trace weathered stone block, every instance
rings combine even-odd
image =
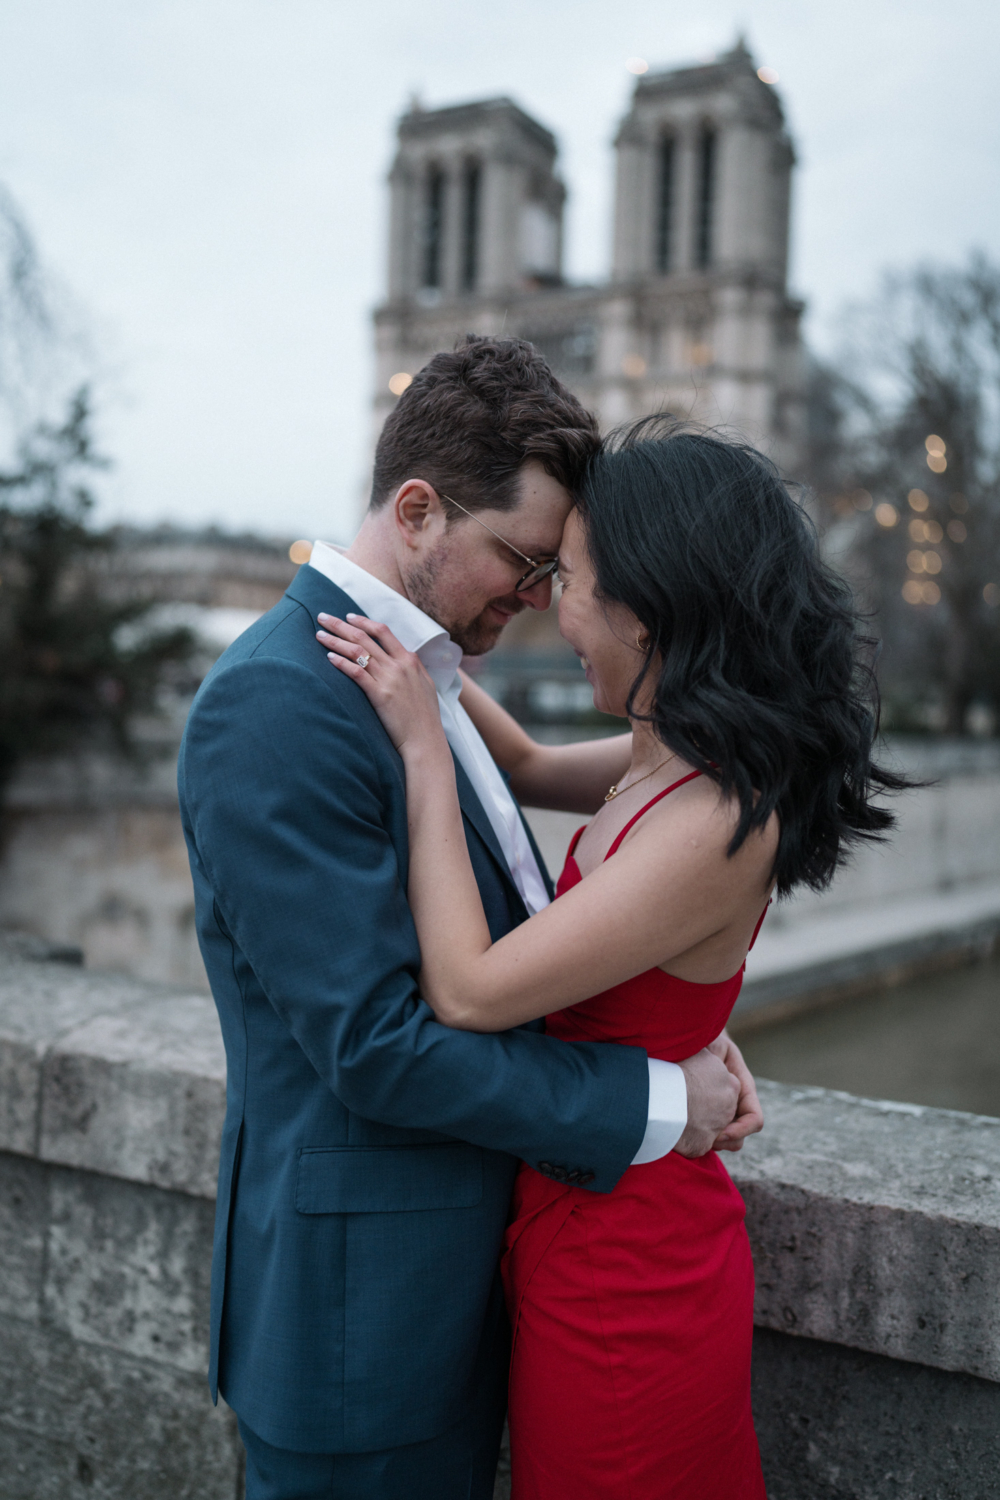
[[[746,1200],[757,1277],[756,1324],[1000,1381],[1000,1303],[996,1295],[996,1267],[1000,1261],[1000,1120],[862,1099],[823,1089],[794,1089],[765,1083],[760,1086],[768,1128],[728,1164]]]
[[[10,961],[6,956],[0,964],[0,1149],[36,1155],[44,1058],[60,1037],[95,1015],[116,1011],[129,1002],[155,1003],[163,993],[116,976],[88,974],[61,963]]]
[[[753,1393],[754,1416],[770,1500],[996,1500],[1000,1486],[1000,1384],[829,1344],[758,1329],[754,1346]]]
[[[39,1154],[47,1160],[210,1198],[215,1196],[220,1139],[225,1107],[225,1057],[214,1004],[208,997],[167,995],[159,1005],[146,999],[122,1006],[116,1012],[90,1016],[60,1038],[44,1069]]]
[[[44,1300],[45,1317],[53,1326],[86,1343],[107,1345],[131,1356],[155,1360],[189,1372],[203,1372],[207,1362],[209,1293],[214,1207],[209,1201],[83,1172],[51,1167],[51,1215]]]
[[[9,1314],[25,1319],[36,1319],[40,1314],[49,1201],[46,1169],[30,1159],[7,1153],[0,1153],[0,1315]]]
[[[223,1404],[213,1409],[204,1376],[174,1370],[115,1351],[81,1344],[62,1333],[5,1320],[0,1328],[0,1382],[5,1394],[0,1419],[0,1490],[3,1500],[238,1500],[242,1492],[242,1452],[234,1417]]]

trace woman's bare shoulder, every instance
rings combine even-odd
[[[752,829],[735,853],[729,852],[740,823],[740,803],[736,794],[724,795],[718,785],[707,776],[700,776],[679,787],[643,815],[622,841],[621,852],[633,849],[633,857],[640,858],[652,874],[685,863],[700,867],[715,865],[743,878],[757,874],[769,877],[777,853],[780,830],[777,814],[773,812],[763,827]]]

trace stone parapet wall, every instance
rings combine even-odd
[[[947,1371],[964,1372],[1000,1383],[1000,1303],[995,1290],[1000,1261],[1000,1120],[921,1106],[863,1100],[834,1091],[761,1082],[760,1091],[768,1128],[732,1160],[732,1173],[746,1201],[754,1249],[756,1279],[755,1324],[778,1331],[839,1344]]]
[[[0,1500],[237,1500],[242,1491],[242,1452],[231,1412],[211,1405],[205,1379],[208,1299],[218,1148],[224,1105],[225,1059],[211,1000],[59,963],[32,961],[28,945],[0,943],[0,1381],[5,1394],[0,1413]]]
[[[210,1405],[204,1376],[216,1156],[224,1106],[224,1056],[209,998],[0,950],[0,1375],[8,1394],[0,1411],[1,1499],[239,1500],[240,1449],[231,1412]],[[875,1500],[924,1496],[988,1500],[1000,1467],[1000,1314],[995,1293],[1000,1237],[1000,1121],[930,1109],[867,1102],[827,1091],[763,1084],[767,1131],[727,1162],[747,1201],[758,1279],[755,1407],[771,1500]]]

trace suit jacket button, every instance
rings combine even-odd
[[[583,1171],[579,1177],[579,1186],[586,1186],[594,1180],[596,1174],[592,1171]]]
[[[540,1172],[547,1175],[553,1175],[553,1168],[551,1163],[541,1161],[537,1163],[537,1167]]]

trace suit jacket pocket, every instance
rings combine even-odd
[[[483,1196],[483,1162],[481,1149],[461,1141],[430,1145],[381,1147],[354,1146],[300,1149],[296,1180],[295,1207],[302,1214],[369,1213],[475,1207]]]

